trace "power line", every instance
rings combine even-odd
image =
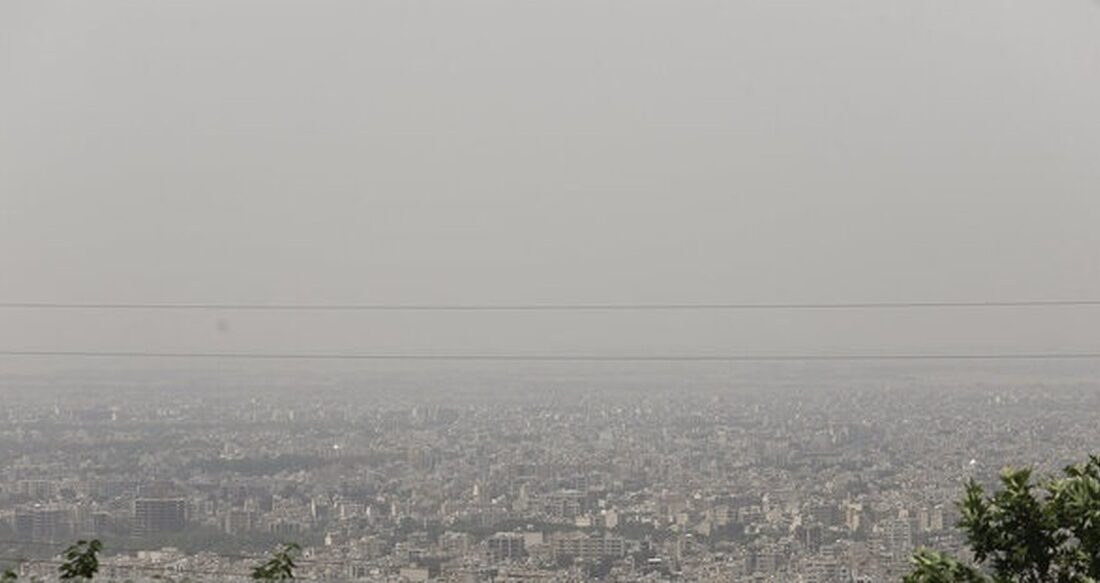
[[[1086,299],[1063,300],[956,301],[813,302],[807,303],[574,303],[476,304],[415,303],[341,304],[249,303],[81,303],[59,302],[0,302],[0,309],[53,310],[154,310],[167,311],[204,310],[245,311],[388,311],[399,312],[422,311],[482,312],[603,311],[700,311],[771,310],[850,310],[963,309],[1100,307],[1100,300]]]
[[[803,362],[826,361],[970,361],[1081,360],[1100,359],[1100,352],[1040,353],[945,353],[843,354],[671,354],[636,354],[614,355],[578,354],[509,354],[501,353],[463,354],[367,353],[219,352],[88,351],[30,350],[2,350],[0,356],[15,357],[131,358],[265,360],[334,360],[357,361],[472,361],[495,362]]]

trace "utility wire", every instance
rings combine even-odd
[[[499,312],[634,311],[720,311],[749,310],[850,310],[959,309],[1100,307],[1100,300],[1086,299],[1064,300],[957,301],[814,302],[810,303],[553,303],[499,304],[394,303],[363,304],[229,303],[80,303],[58,302],[0,302],[0,309],[49,310],[151,310],[172,311],[195,310],[252,311],[385,311],[403,312],[420,311],[484,312],[495,311]]]
[[[494,362],[501,361],[530,362],[730,362],[841,361],[958,361],[997,360],[1001,361],[1048,360],[1079,360],[1100,359],[1100,352],[980,353],[815,354],[787,354],[765,355],[739,354],[664,354],[642,355],[548,354],[521,354],[489,353],[479,354],[343,353],[209,352],[92,351],[22,350],[1,350],[0,356],[13,357],[133,358],[202,359],[262,360],[338,360],[379,361],[479,361]]]

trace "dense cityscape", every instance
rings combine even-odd
[[[361,583],[1100,583],[1100,0],[1029,1],[507,0],[0,0],[0,583],[327,581]]]
[[[839,365],[702,366],[688,371],[658,364],[631,371],[590,367],[401,369],[251,372],[240,370],[4,375],[0,417],[0,566],[26,577],[55,578],[59,553],[78,537],[103,540],[101,577],[114,580],[247,578],[251,568],[281,542],[301,544],[297,577],[309,579],[381,581],[786,581],[836,583],[897,581],[920,545],[966,554],[954,525],[962,481],[970,476],[988,483],[1005,464],[1029,464],[1050,472],[1093,450],[1100,431],[1089,412],[1100,406],[1097,382],[1088,370],[1050,368],[878,367]]]

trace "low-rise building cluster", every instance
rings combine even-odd
[[[300,543],[299,577],[333,580],[396,581],[713,581],[837,583],[897,581],[916,547],[927,546],[966,555],[954,505],[965,479],[991,481],[1003,465],[1035,465],[1046,471],[1083,458],[1100,433],[1087,414],[1099,404],[1095,384],[1086,381],[974,383],[966,376],[833,373],[775,380],[714,379],[686,388],[672,380],[598,391],[558,382],[541,391],[527,386],[495,386],[494,390],[455,395],[445,388],[375,390],[351,380],[326,392],[288,386],[266,392],[244,384],[231,390],[153,391],[80,403],[59,397],[2,404],[0,418],[0,562],[30,577],[55,575],[59,552],[76,538],[104,540],[103,575],[120,580],[169,576],[216,580],[243,579],[280,542]]]

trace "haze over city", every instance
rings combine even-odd
[[[1100,313],[1100,5],[1086,0],[581,1],[67,2],[50,0],[0,3],[0,567],[24,577],[56,577],[60,553],[79,537],[104,541],[103,572],[118,580],[163,574],[240,578],[278,542],[300,543],[305,577],[358,580],[531,580],[898,581],[921,545],[965,553],[953,506],[967,477],[990,483],[1005,465],[1033,465],[1050,472],[1094,452]]]

